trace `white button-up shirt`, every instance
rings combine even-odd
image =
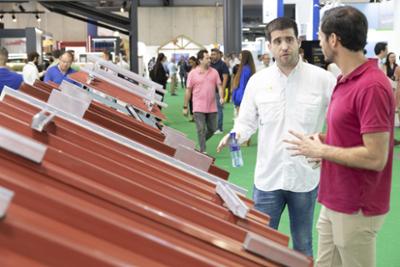
[[[24,82],[28,84],[33,85],[36,79],[39,79],[40,76],[39,75],[38,69],[34,63],[33,62],[29,62],[24,66],[23,71],[23,78]]]
[[[327,108],[336,80],[332,74],[320,68],[299,60],[297,65],[288,76],[284,75],[275,64],[254,74],[248,82],[240,108],[239,115],[235,122],[233,131],[238,132],[240,136],[239,143],[245,142],[258,128],[258,150],[254,181],[258,190],[269,191],[281,189],[296,192],[308,192],[314,189],[319,183],[320,169],[312,169],[312,165],[302,156],[292,157],[291,152],[287,150],[288,144],[284,143],[283,139],[294,139],[288,134],[289,130],[310,134],[322,131],[325,119]]]

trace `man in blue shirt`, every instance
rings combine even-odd
[[[16,90],[19,89],[19,88],[23,81],[22,75],[16,73],[11,71],[10,70],[6,65],[6,64],[8,60],[8,52],[6,48],[2,47],[0,47],[0,94],[3,89],[4,86],[7,86],[11,88]]]
[[[63,80],[66,80],[70,82],[75,83],[75,82],[67,77],[69,75],[75,72],[77,72],[71,68],[71,67],[73,60],[73,56],[70,52],[67,52],[63,53],[59,60],[58,64],[48,69],[44,78],[44,82],[52,81],[53,82],[59,84],[61,84]]]

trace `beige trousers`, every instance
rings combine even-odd
[[[172,74],[174,75],[171,75],[170,80],[170,91],[171,95],[175,95],[176,91],[177,82],[177,78],[176,74]]]
[[[322,206],[317,225],[319,235],[318,246],[318,253],[315,267],[334,267],[338,266],[349,267],[376,267],[376,236],[384,221],[385,215],[375,216],[364,216],[361,211],[356,214],[346,214],[334,211]]]

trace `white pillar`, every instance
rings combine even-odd
[[[400,54],[400,16],[398,15],[400,11],[400,1],[396,0],[395,2],[394,0],[393,18],[394,22],[393,29],[393,35],[391,35],[395,38],[392,38],[388,45],[389,47],[389,51],[395,52],[397,59]],[[398,65],[400,62],[400,60],[397,60]]]

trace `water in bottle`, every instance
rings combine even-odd
[[[232,166],[235,167],[239,167],[243,166],[243,160],[240,148],[240,146],[237,141],[235,132],[231,132],[230,134],[229,143],[230,150],[232,162]]]

